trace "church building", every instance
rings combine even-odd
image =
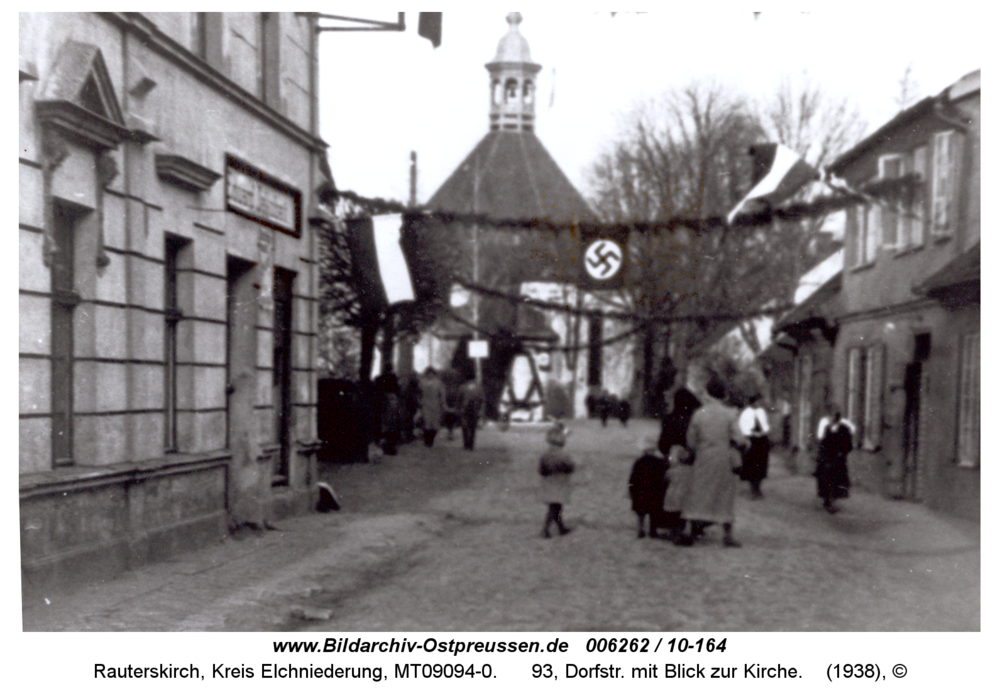
[[[502,350],[484,359],[486,401],[516,419],[536,420],[546,415],[546,402],[553,408],[550,390],[557,389],[563,396],[556,400],[573,404],[568,413],[560,406],[558,415],[582,415],[587,389],[600,390],[603,386],[621,398],[631,384],[631,351],[601,351],[601,337],[614,333],[613,323],[587,311],[595,308],[595,296],[578,290],[575,283],[579,259],[578,236],[546,229],[519,229],[469,225],[458,235],[466,244],[466,274],[475,284],[512,297],[524,297],[571,306],[576,313],[551,311],[495,295],[460,291],[453,293],[452,306],[458,320],[444,321],[415,347],[414,366],[448,367],[461,338],[489,339],[490,351]],[[596,215],[535,134],[538,75],[542,66],[532,61],[528,43],[520,31],[521,13],[507,14],[508,31],[499,41],[494,59],[487,63],[489,96],[488,132],[425,204],[435,211],[480,215],[492,220],[542,221],[555,224],[597,223]]]

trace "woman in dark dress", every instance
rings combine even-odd
[[[831,515],[839,510],[833,501],[848,497],[850,484],[846,457],[853,448],[854,425],[842,418],[839,410],[833,409],[833,417],[823,417],[820,421],[817,435],[819,440],[815,476],[817,480],[817,495],[823,499],[823,506]]]

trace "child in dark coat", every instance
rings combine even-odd
[[[658,528],[664,526],[664,500],[669,483],[667,477],[668,461],[658,449],[657,439],[652,437],[642,441],[642,455],[634,462],[629,480],[629,494],[632,504],[632,508],[638,519],[638,539],[646,537],[645,518],[649,516],[649,537],[658,538]]]

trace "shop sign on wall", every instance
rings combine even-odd
[[[301,193],[265,175],[230,155],[227,159],[226,176],[226,200],[228,209],[262,224],[298,237],[301,233]]]

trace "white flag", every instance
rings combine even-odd
[[[373,216],[373,225],[375,244],[381,279],[389,304],[405,301],[413,301],[415,297],[410,273],[404,257],[400,242],[402,226],[402,214],[388,214]]]

